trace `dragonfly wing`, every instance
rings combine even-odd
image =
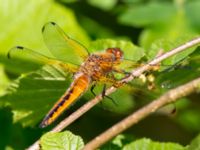
[[[135,68],[140,66],[141,64],[138,63],[134,61],[126,59],[123,60],[119,63],[121,64],[116,65],[116,68],[120,70],[129,71],[130,71]]]
[[[9,50],[8,55],[7,53],[8,58],[13,59],[19,58],[26,59],[29,61],[41,64],[58,65],[62,68],[63,68],[64,71],[72,72],[73,73],[77,71],[78,67],[78,66],[70,64],[64,63],[58,60],[56,60],[52,58],[46,56],[34,51],[34,50],[29,49],[21,46],[16,46],[18,47],[13,47],[13,48]]]
[[[18,58],[27,59],[30,61],[39,63],[44,64],[48,63],[50,60],[51,59],[45,56],[30,49],[20,46],[16,46],[16,47],[11,48],[8,53],[7,55],[9,59],[14,59]]]
[[[65,62],[71,62],[69,63],[80,65],[83,61],[89,54],[86,48],[78,42],[72,39],[64,33],[64,32],[57,24],[53,22],[48,22],[50,23],[45,24],[43,28],[42,27],[43,37],[45,42],[52,55],[58,59]]]

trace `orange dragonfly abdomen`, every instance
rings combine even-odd
[[[72,104],[87,90],[90,83],[90,77],[82,73],[78,74],[76,74],[75,78],[71,85],[63,95],[57,102],[49,112],[43,120],[41,124],[40,125],[41,128],[43,128],[50,124],[57,119],[59,115],[63,113],[63,111],[67,109]]]

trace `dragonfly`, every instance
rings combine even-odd
[[[112,48],[108,48],[101,52],[89,53],[88,49],[80,43],[67,35],[55,22],[50,22],[43,25],[42,32],[45,44],[55,58],[48,57],[41,54],[30,49],[20,46],[15,47],[10,50],[7,57],[12,57],[16,55],[21,55],[23,52],[23,55],[31,57],[35,60],[40,61],[47,63],[57,63],[64,68],[68,70],[73,74],[73,80],[69,87],[54,105],[47,114],[44,118],[40,125],[41,129],[49,125],[53,122],[67,109],[76,101],[91,87],[91,92],[95,95],[94,91],[93,93],[94,88],[98,82],[103,83],[105,85],[103,89],[102,96],[105,97],[106,84],[110,83],[111,85],[116,86],[120,86],[116,83],[120,80],[116,78],[114,74],[116,73],[121,74],[125,77],[129,76],[131,74],[124,70],[123,66],[131,66],[136,63],[129,60],[126,60],[122,57],[124,56],[123,52],[120,48],[116,47]],[[70,52],[70,55],[65,55],[66,51]]]

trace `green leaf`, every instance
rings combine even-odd
[[[83,30],[78,24],[75,17],[73,12],[69,9],[60,5],[52,0],[39,0],[41,1],[30,0],[27,4],[27,0],[21,0],[14,4],[12,0],[5,1],[0,0],[1,5],[0,6],[0,16],[1,20],[0,29],[0,55],[6,56],[9,49],[17,45],[21,45],[35,50],[39,52],[50,56],[51,55],[47,49],[43,41],[41,30],[43,26],[46,22],[53,21],[57,23],[66,33],[86,46],[89,44],[89,40],[86,34]],[[18,63],[13,62],[13,65],[9,64],[7,69],[11,72],[15,72],[17,67],[19,68],[24,68],[23,66],[27,63],[21,63],[18,67]],[[6,64],[7,66],[7,62],[3,59],[0,61]],[[17,13],[17,18],[16,16]]]
[[[110,29],[109,28],[109,27],[99,24],[98,20],[95,20],[86,16],[87,17],[82,17],[81,20],[81,24],[83,28],[87,31],[88,35],[94,39],[105,38],[109,37],[111,38],[113,38],[111,37],[116,38],[114,32]]]
[[[0,100],[11,107],[14,114],[13,119],[14,117],[14,122],[18,122],[17,121],[21,122],[25,126],[30,125],[34,125],[39,122],[53,105],[60,97],[62,95],[69,85],[69,80],[65,79],[69,79],[69,75],[60,68],[57,66],[46,66],[36,72],[29,75],[25,75],[20,78],[18,87],[16,88],[14,92],[13,90],[6,95],[0,98]]]
[[[109,10],[113,8],[117,3],[117,0],[108,0],[110,1],[106,0],[87,0],[89,1],[87,2],[93,6],[97,7],[104,10]]]
[[[151,2],[153,3],[148,3],[144,5],[139,5],[133,6],[128,9],[119,16],[119,22],[125,24],[134,26],[139,27],[151,25],[153,24],[164,23],[168,22],[170,19],[176,12],[175,6],[171,3],[165,3]]]
[[[10,140],[12,135],[10,134],[14,133],[12,131],[12,112],[11,114],[10,109],[6,108],[2,108],[4,109],[0,109],[0,122],[2,126],[3,130],[1,132],[0,136],[1,140],[0,145],[1,149],[5,149],[6,145],[7,145],[7,141],[9,141]]]
[[[104,50],[108,48],[111,48],[116,47],[121,49],[124,53],[124,58],[127,59],[131,60],[136,61],[140,60],[144,55],[144,53],[143,49],[135,45],[128,41],[119,40],[105,39],[100,39],[102,40],[97,40],[93,42],[91,42],[90,47],[90,51],[92,52]]]
[[[166,40],[175,41],[179,38],[185,37],[188,36],[193,37],[197,35],[188,25],[188,23],[185,16],[183,12],[179,12],[168,22],[166,24],[160,25],[159,24],[149,28],[145,29],[140,36],[140,44],[147,49],[149,48],[151,44],[158,40],[162,40],[162,39]]]
[[[54,133],[50,133],[52,132],[47,133],[41,137],[40,141],[41,147],[42,150],[81,150],[83,148],[84,144],[83,139],[82,141],[81,137],[75,135],[68,131],[64,131],[66,132]]]
[[[115,92],[108,96],[112,98],[112,100],[105,97],[106,98],[102,101],[102,105],[103,109],[109,110],[111,112],[118,114],[127,114],[133,111],[135,106],[135,102],[134,99],[131,94],[130,94],[126,88],[123,88],[119,89]],[[100,93],[101,93],[101,92],[97,92]],[[101,90],[102,91],[102,87]],[[101,104],[100,105],[101,107]]]
[[[5,94],[6,88],[7,88],[9,84],[9,80],[6,75],[4,71],[4,67],[0,64],[0,96],[4,94]]]
[[[140,3],[144,3],[142,2],[146,0],[123,0],[123,2],[130,5],[134,5]]]
[[[175,1],[175,5],[177,10],[168,22],[162,25],[157,24],[157,25],[148,29],[147,29],[141,34],[140,39],[142,45],[147,48],[151,43],[158,39],[164,39],[174,41],[172,40],[176,41],[176,39],[188,36],[194,37],[195,36],[198,34],[192,27],[191,29],[190,23],[188,17],[186,13],[185,4],[187,7],[187,3],[184,3],[184,1]]]
[[[186,6],[185,7],[186,14],[187,18],[192,26],[194,28],[198,30],[199,32],[200,30],[200,18],[199,14],[200,2],[196,0],[197,1],[188,1]]]
[[[30,61],[30,60],[18,58],[9,59],[3,55],[0,55],[0,63],[5,66],[5,70],[12,74],[17,75],[23,73],[27,73],[37,69],[41,68],[41,64],[38,64],[40,63]]]
[[[182,126],[183,127],[189,131],[195,132],[194,131],[198,132],[196,131],[200,132],[199,126],[200,122],[200,112],[198,108],[192,108],[190,109],[188,108],[183,110],[180,112],[181,113],[177,115],[177,120]]]
[[[200,148],[200,135],[198,135],[195,139],[194,138],[189,146],[188,146],[187,150],[199,150]]]
[[[58,0],[65,3],[70,3],[77,2],[79,0]]]
[[[112,141],[110,141],[101,147],[100,150],[105,150],[110,149],[117,150],[121,150],[124,146],[125,145],[128,143],[129,143],[134,140],[133,136],[131,135],[123,134],[119,134],[119,135],[115,137]]]
[[[187,150],[184,147],[178,144],[174,143],[170,143],[156,142],[152,141],[149,139],[143,138],[145,139],[141,139],[133,142],[124,146],[123,149],[124,150]]]
[[[121,23],[131,25],[135,27],[141,27],[146,26],[146,27],[142,32],[140,35],[139,39],[140,45],[146,49],[149,49],[150,45],[157,40],[160,39],[175,41],[177,38],[188,35],[194,36],[198,33],[190,26],[191,15],[188,15],[187,10],[187,5],[191,4],[184,1],[175,1],[170,3],[158,1],[157,2],[153,1],[150,1],[150,2],[144,5],[137,5],[127,10],[127,12],[119,17],[119,21],[121,21]],[[197,4],[193,12],[197,14],[198,4]]]

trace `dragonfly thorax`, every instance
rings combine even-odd
[[[93,80],[99,80],[102,76],[106,76],[109,72],[112,72],[113,68],[116,64],[119,64],[122,58],[123,54],[121,50],[117,48],[110,48],[105,51],[106,52],[101,53],[97,53],[91,54],[81,66],[79,70],[79,74],[81,72],[89,76]]]

